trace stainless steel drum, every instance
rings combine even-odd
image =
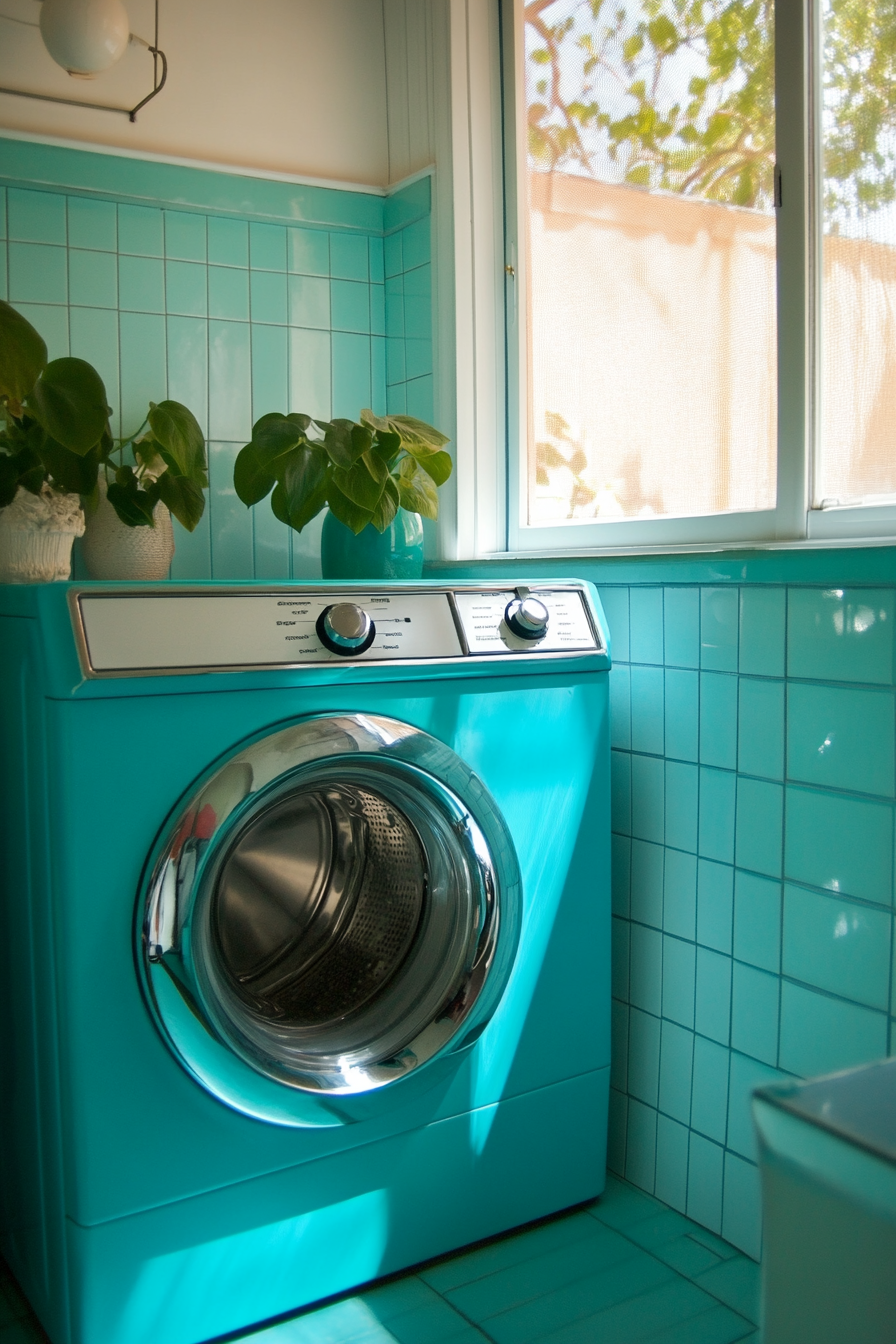
[[[207,774],[174,817],[151,860],[138,911],[139,956],[147,999],[168,1043],[191,1073],[218,1098],[251,1114],[286,1124],[338,1124],[319,1099],[368,1092],[401,1080],[436,1057],[471,1044],[493,1013],[510,973],[518,938],[520,907],[519,872],[509,832],[486,788],[453,751],[414,727],[377,715],[340,715],[305,719],[257,738]]]

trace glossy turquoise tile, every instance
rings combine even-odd
[[[204,320],[190,317],[170,316],[167,320],[167,373],[168,395],[188,406],[197,418],[205,435],[208,428],[208,348],[207,325]]]
[[[630,993],[631,931],[632,926],[627,919],[613,918],[611,931],[612,971],[612,994],[614,998],[627,1001]]]
[[[403,280],[405,296],[426,300],[427,305],[431,304],[432,294],[432,268],[429,263],[406,271]],[[431,335],[428,325],[424,333],[407,333]]]
[[[698,760],[699,724],[699,672],[666,667],[665,672],[665,752],[667,756],[686,761]]]
[[[667,847],[665,856],[664,873],[663,928],[665,932],[694,941],[696,926],[696,900],[697,860],[695,855]]]
[[[403,338],[405,334],[404,299],[403,276],[397,275],[386,278],[384,290],[385,306],[386,334],[391,338]]]
[[[233,465],[242,443],[210,442],[209,447],[209,473],[210,483],[208,497],[212,530],[212,571],[215,578],[241,580],[254,577],[252,513],[238,498],[233,486]]]
[[[65,304],[68,300],[67,277],[67,253],[65,248],[46,244],[10,242],[8,248],[9,292],[11,303],[27,302],[50,304]]]
[[[631,845],[631,918],[660,929],[663,924],[664,852],[663,846],[635,839]]]
[[[384,337],[371,336],[371,407],[376,415],[386,415],[386,341]],[[430,423],[434,418],[434,412],[420,417]]]
[[[207,219],[207,243],[209,264],[248,269],[249,261],[249,227],[248,222],[211,216]]]
[[[621,1230],[625,1233],[634,1224],[662,1212],[662,1205],[659,1201],[623,1182],[609,1177],[603,1195],[588,1210],[589,1214],[607,1226]]]
[[[740,589],[740,619],[739,670],[743,673],[761,676],[783,677],[785,672],[786,614],[786,591],[783,587],[751,586]]]
[[[107,308],[74,307],[69,311],[69,324],[71,348],[76,355],[94,365],[103,381],[109,405],[114,409],[111,419],[113,434],[117,437],[120,433],[119,344],[118,313]]]
[[[710,1293],[753,1324],[759,1320],[760,1290],[759,1265],[752,1260],[738,1256],[698,1276],[697,1281]]]
[[[654,1192],[656,1196],[675,1209],[682,1211],[687,1207],[687,1168],[689,1133],[687,1126],[659,1112],[657,1118],[656,1161]],[[665,1247],[655,1251],[658,1257],[675,1268],[679,1268],[680,1257],[668,1254],[669,1242]],[[670,1244],[675,1247],[681,1244],[677,1241]]]
[[[48,346],[48,358],[52,360],[69,354],[69,314],[65,306],[34,303],[13,302],[11,295],[10,300],[15,308],[38,330]]]
[[[624,834],[631,834],[631,775],[631,757],[628,753],[614,750],[611,754],[611,824],[614,831]]]
[[[893,809],[891,805],[793,786],[786,789],[785,876],[797,881],[889,905],[893,900]]]
[[[613,833],[611,839],[612,908],[614,914],[628,918],[630,914],[631,859],[632,840],[628,837]]]
[[[776,974],[780,971],[782,895],[780,882],[737,870],[735,876],[734,926],[733,948],[735,958]]]
[[[735,802],[736,776],[732,773],[702,766],[700,773],[699,826],[699,852],[702,856],[731,864],[734,860]]]
[[[732,947],[734,870],[729,866],[700,858],[698,866],[697,941],[702,945],[730,955]]]
[[[216,440],[245,443],[251,435],[252,418],[251,409],[251,360],[249,324],[211,320],[208,325],[209,353],[209,437]],[[235,576],[229,572],[226,577]]]
[[[652,1193],[655,1182],[656,1136],[657,1111],[630,1096],[628,1107],[625,1171],[626,1178],[642,1189]]]
[[[164,254],[163,214],[162,209],[130,205],[118,205],[118,249],[120,253],[161,258]]]
[[[664,659],[663,632],[663,589],[659,587],[638,586],[630,589],[629,597],[630,617],[630,657],[632,662],[662,664]]]
[[[285,272],[287,268],[287,230],[282,226],[251,221],[249,225],[249,252],[250,266],[254,269]]]
[[[631,730],[633,751],[662,755],[664,750],[664,673],[661,667],[635,665],[631,667]]]
[[[290,408],[289,393],[289,366],[288,333],[284,328],[258,325],[252,327],[251,336],[252,397],[252,420],[254,424],[262,415],[278,410],[284,413]]]
[[[431,261],[431,219],[427,216],[417,221],[402,231],[402,244],[403,270],[410,271],[417,267],[427,264]]]
[[[330,273],[330,237],[326,231],[297,228],[290,228],[288,232],[288,268],[290,272],[314,276],[328,277]]]
[[[288,282],[288,315],[290,325],[326,330],[330,329],[330,285],[327,279],[315,276],[299,275],[289,275]]]
[[[7,264],[7,245],[5,241],[0,243],[0,298],[8,301],[8,290],[7,277],[8,273]]]
[[[894,631],[896,627],[896,603],[892,589],[830,589],[792,588],[789,592],[788,615],[788,676],[890,684],[893,679]]]
[[[778,1056],[779,977],[735,960],[733,964],[731,1042],[733,1049],[772,1066],[776,1065]]]
[[[106,252],[70,249],[68,253],[68,282],[69,302],[73,305],[95,307],[116,308],[118,304],[117,259],[114,254]]]
[[[333,279],[330,283],[330,301],[332,326],[334,330],[362,333],[369,333],[370,326],[369,285],[341,279]]]
[[[697,847],[698,813],[698,766],[667,760],[665,764],[665,842],[674,848],[695,852]],[[640,800],[635,793],[632,804]]]
[[[7,235],[7,219],[6,196],[6,187],[0,187],[0,238],[6,239]]]
[[[782,968],[785,975],[885,1012],[889,1003],[891,914],[865,905],[787,885],[784,889]]]
[[[736,676],[704,671],[700,676],[700,761],[705,764],[733,770],[737,764],[737,680]]]
[[[721,1229],[723,1173],[723,1149],[704,1136],[691,1132],[689,1151],[687,1215],[691,1218],[718,1234]]]
[[[184,316],[206,317],[208,313],[207,267],[198,263],[178,261],[167,261],[165,269],[166,307],[168,313]]]
[[[117,207],[114,202],[71,196],[67,200],[68,243],[70,247],[100,250],[114,252],[118,249]]]
[[[369,279],[369,253],[367,236],[344,233],[330,233],[330,273],[334,278],[359,281],[367,283]]]
[[[66,209],[66,196],[44,191],[24,190],[10,187],[7,191],[7,230],[9,239],[25,242],[59,244],[67,244]]]
[[[285,1321],[248,1337],[249,1344],[333,1344],[337,1340],[352,1344],[396,1344],[395,1337],[386,1327],[378,1322],[364,1303],[359,1298],[350,1298],[291,1320]]]
[[[407,414],[406,384],[401,382],[396,384],[387,384],[387,414]]]
[[[633,1007],[630,1012],[629,1031],[628,1094],[655,1108],[658,1097],[660,1051],[660,1019]]]
[[[404,313],[405,335],[409,338],[431,341],[432,335],[432,312],[430,299],[411,295],[405,291],[404,302]]]
[[[607,1163],[608,1173],[618,1173],[619,1177],[624,1176],[626,1136],[628,1113],[628,1096],[617,1091],[611,1087],[609,1099],[607,1154]]]
[[[252,321],[271,324],[287,325],[287,278],[284,273],[252,270],[250,274],[250,312]]]
[[[806,783],[890,796],[896,792],[896,718],[892,691],[801,684],[790,682],[787,695],[787,772],[789,778]]]
[[[385,278],[384,255],[384,241],[382,237],[370,236],[368,240],[369,270],[370,283],[383,285]]]
[[[611,1046],[610,1085],[619,1091],[628,1092],[629,1028],[630,1009],[627,1004],[613,997],[611,1001]]]
[[[632,738],[631,709],[631,679],[629,665],[619,664],[612,668],[609,679],[610,697],[610,720],[611,746],[627,750],[631,748]]]
[[[139,429],[147,413],[149,400],[157,402],[167,397],[167,348],[165,319],[162,315],[122,312],[119,316],[121,411],[122,428],[125,434],[133,434]]]
[[[206,262],[208,258],[207,247],[207,218],[203,214],[169,210],[164,212],[165,254],[167,258],[185,261]]]
[[[386,278],[402,274],[404,267],[402,253],[402,235],[400,231],[384,237],[384,267]]]
[[[165,287],[164,266],[161,260],[141,256],[121,255],[119,259],[119,305],[122,310],[147,313],[163,313],[165,309]]]
[[[475,1340],[486,1344],[485,1337],[466,1322],[463,1316],[453,1310],[447,1302],[437,1298],[434,1303],[403,1314],[389,1321],[388,1330],[395,1344],[472,1344]]]
[[[431,341],[406,338],[405,344],[405,354],[407,378],[409,381],[432,372],[433,364],[433,350]]]
[[[396,339],[388,336],[386,343],[386,369],[387,385],[391,385],[404,382],[406,378],[406,349],[404,339]]]
[[[370,302],[370,327],[371,333],[385,337],[386,333],[385,291],[383,285],[371,285],[369,294]]]
[[[289,354],[290,364],[289,387],[289,405],[291,411],[299,411],[320,419],[329,419],[331,414],[331,357],[329,333],[309,329],[289,328]]]
[[[629,589],[625,587],[603,586],[599,590],[601,601],[608,624],[614,663],[629,661]]]
[[[736,830],[736,861],[738,866],[771,876],[780,876],[782,865],[783,811],[784,793],[782,785],[740,776],[737,786]]]
[[[664,840],[664,761],[659,758],[633,754],[631,758],[632,784],[632,833],[634,837],[662,844]]]
[[[738,769],[743,773],[780,780],[784,776],[784,683],[779,681],[741,677],[739,688],[738,727]]]
[[[431,424],[435,418],[434,401],[434,376],[430,374],[408,380],[405,386],[406,396],[407,414],[414,416]]]
[[[663,936],[659,931],[633,922],[631,928],[630,981],[629,995],[631,1004],[658,1017],[661,1013],[663,982]]]
[[[331,335],[333,379],[333,415],[356,420],[362,408],[369,406],[371,389],[370,374],[370,337],[334,331]]]
[[[729,1044],[731,998],[732,958],[698,946],[696,950],[696,971],[694,1025],[697,1032],[724,1045]]]
[[[662,1022],[658,1105],[660,1111],[686,1126],[690,1124],[691,1114],[691,1095],[694,1047],[694,1034],[668,1019]]]
[[[726,1136],[729,1077],[729,1050],[715,1042],[697,1034],[694,1039],[691,1113],[690,1126],[694,1130],[724,1146]]]
[[[666,666],[697,668],[700,662],[700,608],[699,589],[669,587],[664,590],[664,641]]]
[[[756,1137],[751,1112],[752,1093],[756,1088],[783,1081],[788,1075],[753,1058],[732,1050],[730,1061],[727,1141],[727,1147],[751,1161],[757,1161]]]
[[[781,1017],[779,1066],[802,1077],[824,1074],[883,1057],[887,1047],[887,1019],[885,1015],[783,980],[781,988]]]
[[[210,514],[207,497],[206,509],[201,520],[192,533],[185,530],[176,520],[172,519],[175,543],[175,551],[171,564],[170,575],[172,579],[206,580],[212,578],[211,559],[211,539]]]
[[[247,269],[210,265],[208,269],[208,317],[239,321],[249,321],[249,277]]]
[[[738,590],[734,588],[702,588],[701,593],[701,668],[720,671],[736,671],[738,664]]]
[[[663,941],[662,990],[662,1016],[693,1030],[695,1017],[696,950],[694,944],[665,935]]]
[[[691,1344],[697,1344],[701,1337],[693,1332],[708,1312],[715,1310],[714,1300],[692,1284],[680,1279],[647,1292],[640,1300],[621,1303],[600,1313],[590,1321],[595,1333],[586,1338],[611,1341],[615,1344],[629,1344],[649,1338],[657,1344],[680,1344],[681,1339]],[[584,1337],[574,1327],[551,1337],[551,1344],[573,1344]]]
[[[397,191],[391,190],[383,205],[383,228],[389,232],[430,214],[432,193],[431,179],[428,175],[415,181]]]

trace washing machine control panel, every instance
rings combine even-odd
[[[147,589],[135,592],[72,589],[72,611],[83,667],[88,676],[183,673],[360,661],[416,663],[485,657],[511,658],[606,652],[603,640],[583,586],[429,589],[289,588]]]

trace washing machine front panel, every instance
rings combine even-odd
[[[278,1125],[338,1125],[342,1112],[319,1101],[387,1089],[442,1055],[469,1047],[490,1019],[509,977],[519,936],[521,895],[515,848],[500,812],[479,779],[449,747],[407,723],[371,713],[314,716],[258,736],[208,772],[166,825],[138,909],[139,958],[146,995],[156,1021],[179,1060],[214,1097],[245,1113]]]

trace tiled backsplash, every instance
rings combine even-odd
[[[427,178],[386,200],[323,189],[341,207],[315,212],[339,221],[337,228],[270,222],[270,191],[282,184],[241,179],[243,216],[116,199],[116,170],[130,197],[143,166],[139,161],[107,158],[109,194],[0,185],[0,294],[28,317],[48,342],[50,356],[77,354],[98,367],[114,410],[114,433],[137,430],[150,399],[176,398],[191,407],[208,433],[210,482],[206,515],[191,535],[177,526],[173,578],[273,578],[319,574],[319,522],[298,537],[276,520],[265,502],[249,512],[236,497],[232,483],[232,464],[258,416],[275,409],[355,418],[363,406],[433,418],[429,185]],[[46,181],[47,146],[28,145],[35,183]],[[250,207],[256,185],[264,202],[264,218],[253,217]],[[101,156],[65,151],[87,162]],[[357,200],[357,223],[351,224],[351,204]],[[181,170],[195,180],[202,170]]]

